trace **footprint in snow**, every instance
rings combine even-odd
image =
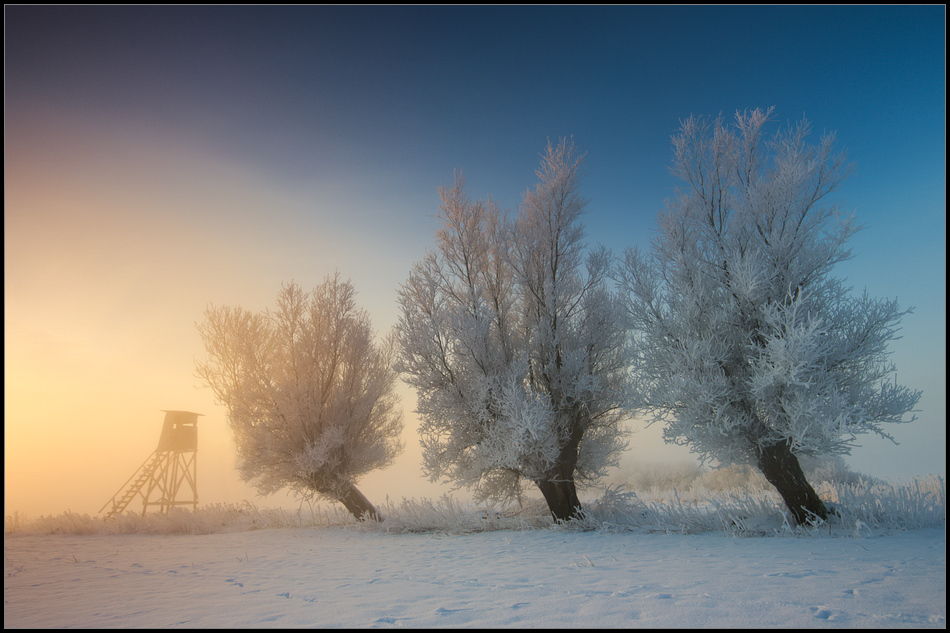
[[[815,617],[819,619],[826,620],[830,619],[832,615],[831,611],[825,608],[821,607],[812,607],[811,609],[813,612]]]
[[[457,609],[448,609],[443,607],[439,607],[435,612],[441,615],[445,615],[463,611],[467,611],[472,609],[467,608]]]
[[[283,614],[274,614],[276,615],[271,615],[262,619],[261,621],[264,622],[273,622],[279,619],[285,615]]]

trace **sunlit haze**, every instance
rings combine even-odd
[[[95,514],[155,448],[168,409],[198,412],[198,487],[201,504],[248,501],[294,509],[291,496],[262,499],[239,479],[225,410],[195,378],[195,360],[206,354],[195,326],[210,303],[259,311],[272,306],[283,281],[311,288],[336,270],[352,281],[381,336],[397,322],[396,292],[414,263],[433,247],[439,188],[463,170],[471,197],[488,197],[512,211],[530,186],[547,140],[570,136],[586,156],[587,240],[621,253],[626,246],[649,247],[657,212],[673,191],[670,138],[684,117],[775,106],[779,122],[809,118],[817,134],[832,129],[856,168],[835,197],[866,227],[851,243],[854,258],[836,269],[856,290],[914,307],[892,349],[900,383],[923,391],[916,422],[889,429],[897,443],[865,435],[847,460],[852,470],[894,480],[946,472],[945,6],[817,7],[46,7],[6,6],[5,11],[5,511],[33,516],[67,511]],[[407,449],[391,468],[365,476],[359,487],[372,500],[439,496],[451,489],[422,475],[414,393],[401,385]],[[635,425],[624,464],[694,460],[687,448],[663,445],[659,428]]]

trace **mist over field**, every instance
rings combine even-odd
[[[665,200],[674,195],[670,140],[683,118],[776,106],[777,123],[807,117],[819,131],[832,130],[857,167],[837,202],[867,228],[853,236],[853,260],[841,263],[840,273],[854,289],[914,307],[892,349],[901,383],[923,392],[916,421],[889,430],[897,443],[867,435],[847,459],[856,471],[892,481],[945,472],[945,148],[944,121],[944,7],[276,7],[23,7],[6,9],[5,400],[5,511],[37,515],[96,512],[156,446],[163,409],[199,412],[198,483],[200,502],[297,506],[288,494],[262,499],[238,477],[226,411],[193,375],[203,345],[195,326],[209,303],[262,310],[288,280],[309,289],[335,270],[351,280],[381,335],[397,321],[396,289],[433,244],[440,188],[463,172],[474,200],[490,195],[501,208],[513,210],[536,175],[538,153],[548,141],[571,137],[587,158],[585,238],[620,254],[626,247],[648,247]],[[421,475],[416,393],[401,387],[406,451],[391,467],[363,478],[368,498],[439,497],[450,489]],[[687,447],[664,445],[659,430],[637,421],[625,463],[694,459]],[[551,32],[571,33],[577,46],[551,49]],[[731,46],[707,48],[710,30]],[[790,41],[802,55],[788,56]]]

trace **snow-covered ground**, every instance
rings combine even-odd
[[[822,536],[820,531],[807,536],[739,537],[718,532],[683,534],[528,529],[462,534],[369,532],[347,527],[274,529],[201,535],[35,535],[18,533],[5,535],[4,627],[714,627],[946,627],[945,530],[927,529],[881,533],[863,538]]]
[[[106,520],[71,513],[29,521],[12,516],[5,523],[4,627],[520,627],[855,627],[946,627],[945,489],[942,479],[933,477],[902,486],[836,486],[823,491],[836,502],[839,514],[816,526],[790,529],[780,504],[769,494],[715,495],[707,489],[697,492],[700,502],[683,493],[653,501],[615,492],[590,505],[588,520],[568,527],[552,525],[541,504],[497,513],[444,498],[438,502],[409,500],[382,505],[383,523],[360,526],[340,512],[263,510],[250,505],[209,507],[142,516],[128,514]]]

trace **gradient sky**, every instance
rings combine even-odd
[[[915,307],[892,349],[900,383],[924,391],[916,423],[889,428],[899,445],[863,435],[848,464],[857,471],[898,480],[946,472],[946,283],[945,6],[822,7],[5,7],[5,511],[29,514],[95,513],[156,447],[165,408],[199,411],[198,483],[201,503],[250,501],[294,507],[289,498],[260,499],[238,479],[226,414],[194,376],[194,361],[205,354],[195,327],[209,303],[261,310],[272,305],[282,281],[313,287],[334,270],[353,281],[379,332],[387,332],[397,320],[396,289],[434,241],[439,187],[463,169],[472,198],[491,196],[504,207],[516,210],[548,140],[570,135],[586,155],[587,239],[615,250],[649,243],[657,214],[676,184],[670,175],[671,137],[684,117],[774,106],[781,123],[808,117],[817,133],[832,129],[857,167],[836,198],[867,227],[851,243],[855,257],[837,270],[855,289]],[[391,469],[367,475],[360,486],[372,501],[439,495],[449,488],[429,483],[421,476],[414,394],[402,386],[408,449]],[[656,426],[634,434],[624,463],[693,460],[687,449],[664,446]]]

